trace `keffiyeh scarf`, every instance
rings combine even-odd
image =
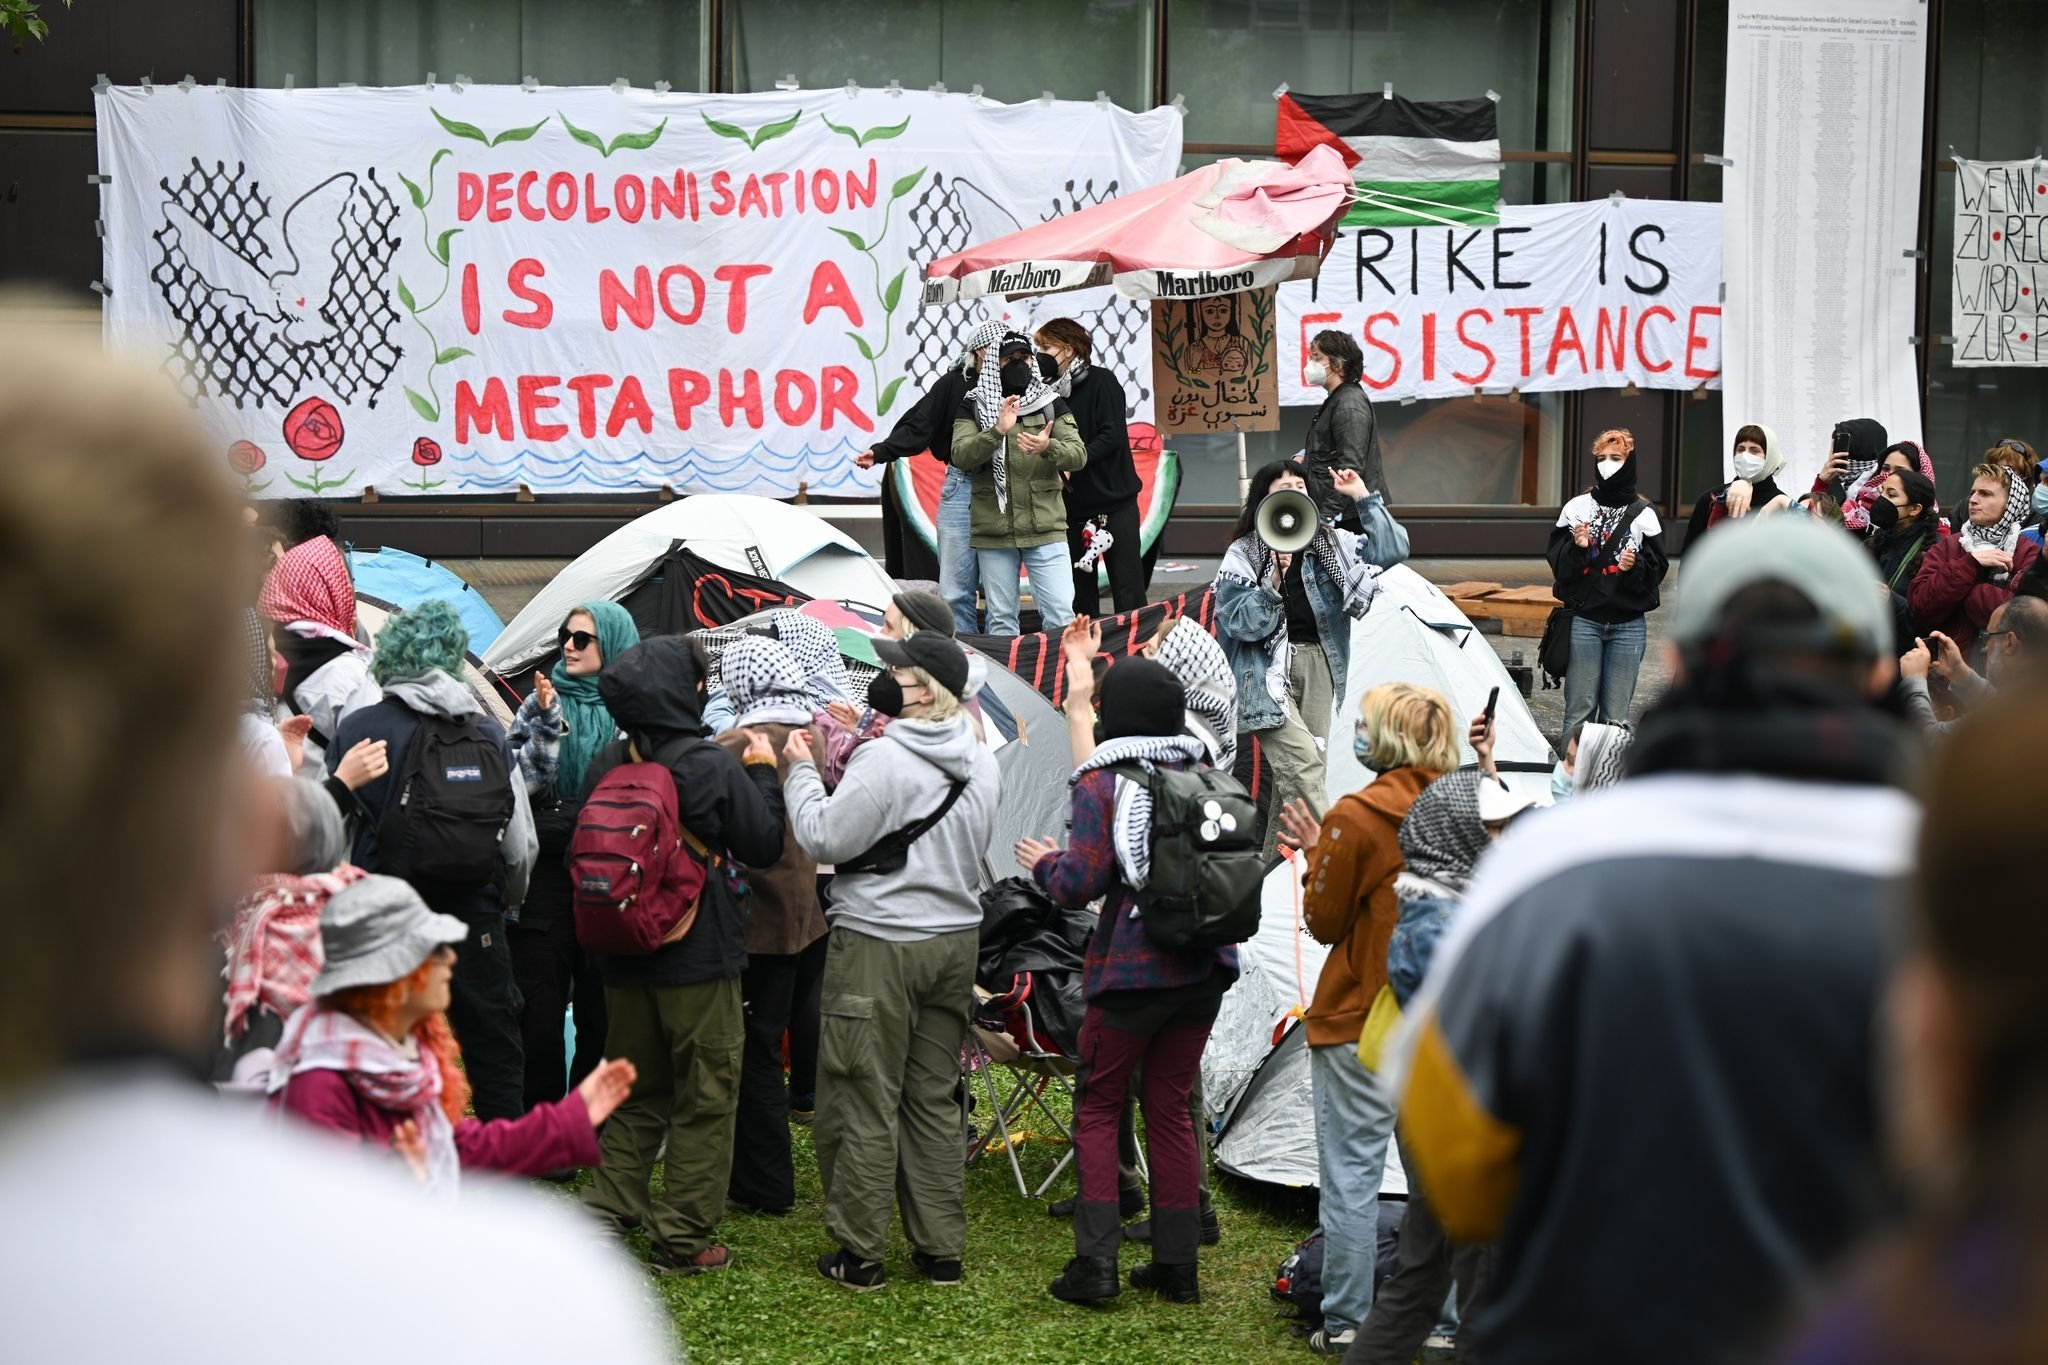
[[[1232,541],[1219,567],[1219,577],[1229,577],[1254,587],[1265,587],[1274,565],[1274,551],[1255,533]],[[1292,651],[1283,614],[1273,631],[1260,645],[1268,660],[1265,677],[1269,695],[1284,708],[1290,691],[1288,679]],[[1352,578],[1346,570],[1338,539],[1329,526],[1320,526],[1310,546],[1323,572],[1336,584],[1348,585]]]
[[[1190,617],[1180,616],[1162,641],[1155,659],[1181,680],[1185,695],[1188,729],[1207,745],[1211,765],[1229,771],[1235,764],[1238,713],[1235,682],[1222,649],[1214,637]]]
[[[356,596],[342,552],[331,539],[321,535],[292,548],[274,565],[265,580],[259,596],[259,606],[270,621],[287,626],[305,623],[321,628],[320,633],[355,644]]]
[[[796,726],[808,726],[816,709],[805,686],[805,673],[790,650],[779,641],[749,634],[733,642],[722,654],[719,667],[722,684],[737,713],[735,726],[778,723]]]
[[[1635,738],[1634,730],[1626,724],[1587,723],[1581,731],[1578,752],[1574,766],[1574,792],[1581,794],[1619,783],[1626,774],[1627,758]]]
[[[243,616],[247,659],[247,692],[243,709],[249,714],[268,720],[274,716],[276,675],[272,648],[267,629],[261,616],[255,608],[246,608]]]
[[[226,935],[227,953],[224,1042],[230,1046],[247,1031],[249,1018],[260,1005],[283,1019],[289,1018],[310,999],[310,987],[325,962],[318,918],[331,895],[366,874],[350,865],[329,874],[260,876],[236,906],[233,922]]]
[[[1148,788],[1120,774],[1116,776],[1112,841],[1122,879],[1132,890],[1143,888],[1149,876],[1152,802]],[[1070,787],[1089,772],[1133,761],[1150,774],[1158,763],[1181,762],[1191,764],[1204,761],[1207,751],[1202,739],[1184,734],[1173,736],[1130,736],[1106,741],[1072,774]]]
[[[1422,790],[1399,828],[1399,841],[1408,872],[1461,894],[1489,841],[1479,812],[1479,773],[1475,770],[1460,770],[1442,776]]]
[[[2001,464],[1998,468],[2004,477],[2007,495],[2005,507],[1998,520],[1988,527],[1981,527],[1964,517],[1956,536],[1965,552],[1988,548],[2012,553],[2016,548],[2020,531],[2030,510],[2030,495],[2020,476]],[[2009,575],[1999,574],[1995,578],[2002,580]]]
[[[770,618],[780,642],[791,654],[804,675],[804,687],[814,704],[813,710],[822,710],[832,701],[854,702],[851,684],[838,648],[838,638],[831,628],[794,610],[782,609],[772,613]]]
[[[290,1017],[272,1062],[267,1088],[272,1095],[282,1091],[293,1075],[316,1070],[340,1071],[352,1090],[371,1105],[416,1123],[426,1150],[425,1183],[432,1194],[452,1199],[459,1184],[459,1163],[452,1127],[439,1102],[443,1083],[438,1065],[423,1048],[409,1055],[346,1012],[307,1004]]]
[[[1004,398],[1001,381],[1003,341],[1025,340],[1015,334],[1003,334],[998,343],[989,345],[985,351],[972,396],[978,426],[985,431],[994,428],[999,419]],[[1059,399],[1059,390],[1044,379],[1037,366],[1035,352],[1028,360],[1030,380],[1017,408],[1020,416],[1048,407]],[[1007,509],[1007,437],[996,441],[992,462],[992,474],[999,511]]]

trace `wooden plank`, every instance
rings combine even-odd
[[[1481,597],[1501,591],[1503,585],[1497,582],[1473,581],[1466,581],[1441,586],[1439,590],[1447,597],[1455,601]]]
[[[1508,602],[1538,604],[1553,606],[1559,605],[1550,587],[1537,585],[1503,590],[1492,595],[1494,600]]]

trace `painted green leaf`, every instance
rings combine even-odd
[[[464,229],[458,228],[450,228],[443,231],[437,238],[434,254],[439,261],[445,265],[449,259],[449,243],[453,236],[458,234]]]
[[[665,129],[667,120],[665,116],[658,124],[651,129],[636,133],[624,133],[615,138],[606,150],[607,157],[612,152],[620,149],[637,150],[645,150],[653,146],[659,139]]]
[[[875,359],[875,353],[869,344],[859,334],[849,331],[845,334],[855,342],[863,357],[871,361]]]
[[[438,411],[434,404],[409,387],[405,387],[404,392],[414,410],[425,420],[431,422],[438,421]]]
[[[454,136],[477,141],[489,146],[489,138],[478,126],[462,121],[449,119],[430,107],[433,116],[447,132]]]
[[[549,121],[545,118],[529,127],[508,129],[497,134],[490,139],[490,145],[494,147],[502,143],[511,142],[522,142],[531,138]]]
[[[852,244],[856,250],[864,252],[868,250],[868,245],[861,236],[854,232],[843,228],[834,227],[830,230],[841,236]]]
[[[472,356],[473,352],[467,348],[457,347],[449,347],[438,352],[435,359],[435,365],[446,365],[457,359]]]
[[[889,283],[883,291],[882,300],[885,312],[893,313],[897,307],[901,296],[902,286],[909,267],[904,267]]]
[[[802,111],[798,110],[786,119],[762,126],[749,141],[750,150],[755,149],[767,141],[786,135],[796,127],[802,115]]]
[[[821,121],[833,132],[846,136],[855,141],[858,146],[862,136],[854,129],[836,124],[821,114]]]
[[[735,125],[714,120],[707,115],[702,115],[703,120],[708,128],[719,136],[736,139],[752,145],[751,137],[744,130]]]
[[[419,186],[401,173],[397,176],[406,188],[413,205],[416,209],[423,209],[426,204],[426,196]]]
[[[900,386],[904,383],[906,376],[899,376],[884,387],[879,398],[877,406],[877,415],[886,415],[890,410],[897,395]]]
[[[926,168],[919,169],[895,181],[892,187],[891,200],[899,199],[911,192],[925,173]]]
[[[858,137],[859,145],[864,146],[871,142],[896,138],[906,131],[910,120],[908,118],[896,125],[871,129]]]
[[[417,312],[414,296],[400,276],[397,281],[397,293],[402,304],[408,311]]]
[[[608,155],[603,140],[595,133],[577,127],[569,120],[558,112],[557,117],[574,140],[595,150],[599,151],[601,155]]]

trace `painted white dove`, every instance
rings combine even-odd
[[[335,247],[343,232],[342,215],[357,183],[355,174],[343,171],[321,182],[287,207],[280,221],[281,243],[272,242],[271,260],[285,265],[269,274],[215,234],[175,201],[166,204],[166,216],[189,263],[211,291],[238,299],[248,311],[277,323],[291,345],[316,344],[331,337],[337,328],[321,314],[330,297],[337,266]]]

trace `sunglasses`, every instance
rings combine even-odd
[[[586,631],[573,631],[563,628],[558,631],[558,648],[565,650],[572,644],[579,651],[589,650],[597,641],[597,635]]]

